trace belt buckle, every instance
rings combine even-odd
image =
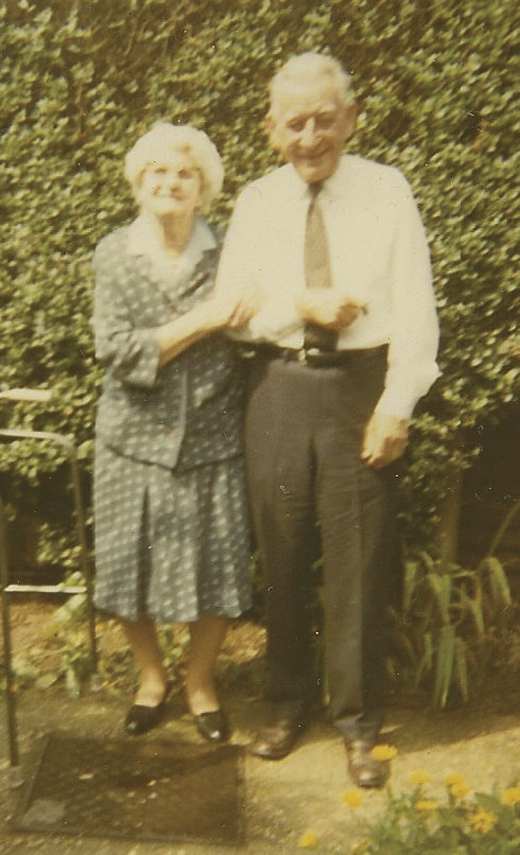
[[[304,364],[313,365],[320,365],[319,359],[323,352],[319,348],[315,347],[310,347],[303,350],[304,356],[303,360],[302,360]]]

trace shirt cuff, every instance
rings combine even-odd
[[[429,390],[434,382],[441,373],[434,362],[430,372],[426,369],[422,377],[414,376],[402,377],[396,382],[397,378],[387,384],[376,406],[375,411],[407,420],[412,418],[414,409],[418,402]]]

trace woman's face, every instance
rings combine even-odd
[[[200,171],[195,165],[187,153],[180,151],[171,151],[156,160],[145,168],[137,196],[141,211],[159,218],[174,216],[189,217],[193,216],[196,210],[200,206],[202,193],[202,177]]]

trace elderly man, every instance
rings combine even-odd
[[[251,748],[255,755],[273,760],[289,754],[308,719],[315,687],[308,624],[308,592],[316,535],[322,543],[325,660],[331,718],[344,737],[350,775],[361,786],[381,786],[385,771],[371,753],[382,723],[384,704],[384,612],[396,550],[394,489],[398,472],[395,464],[407,445],[407,424],[418,399],[425,394],[438,374],[435,360],[438,336],[427,245],[417,207],[406,180],[397,169],[342,152],[356,127],[356,108],[349,78],[338,62],[328,56],[308,53],[291,58],[272,80],[267,125],[271,144],[287,163],[249,186],[239,196],[227,236],[216,286],[224,292],[254,293],[259,309],[238,335],[253,351],[246,422],[246,450],[251,509],[266,581],[270,718]]]

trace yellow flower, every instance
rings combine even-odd
[[[307,831],[300,837],[298,845],[302,848],[312,850],[316,848],[318,843],[318,837],[313,831]]]
[[[465,782],[459,782],[451,785],[449,789],[451,794],[455,800],[460,800],[470,793],[470,789]]]
[[[385,744],[381,744],[383,745],[375,746],[372,750],[372,754],[375,759],[381,762],[393,760],[397,755],[397,749],[391,745]]]
[[[410,776],[412,783],[418,786],[422,786],[430,782],[431,778],[425,771],[421,770],[416,770],[418,771],[413,772]]]
[[[505,804],[514,805],[520,802],[520,786],[516,786],[505,790],[503,794],[502,799]]]
[[[342,799],[345,805],[352,808],[356,808],[360,806],[363,802],[363,798],[362,794],[358,792],[353,790],[349,790],[343,794]]]
[[[494,813],[483,808],[479,808],[477,811],[467,817],[474,831],[484,834],[488,833],[498,822],[498,816]]]
[[[444,783],[448,786],[459,784],[466,784],[465,777],[459,773],[449,773],[444,779]]]
[[[435,801],[428,799],[420,799],[416,804],[416,808],[419,812],[424,813],[431,813],[436,809],[437,805]]]

